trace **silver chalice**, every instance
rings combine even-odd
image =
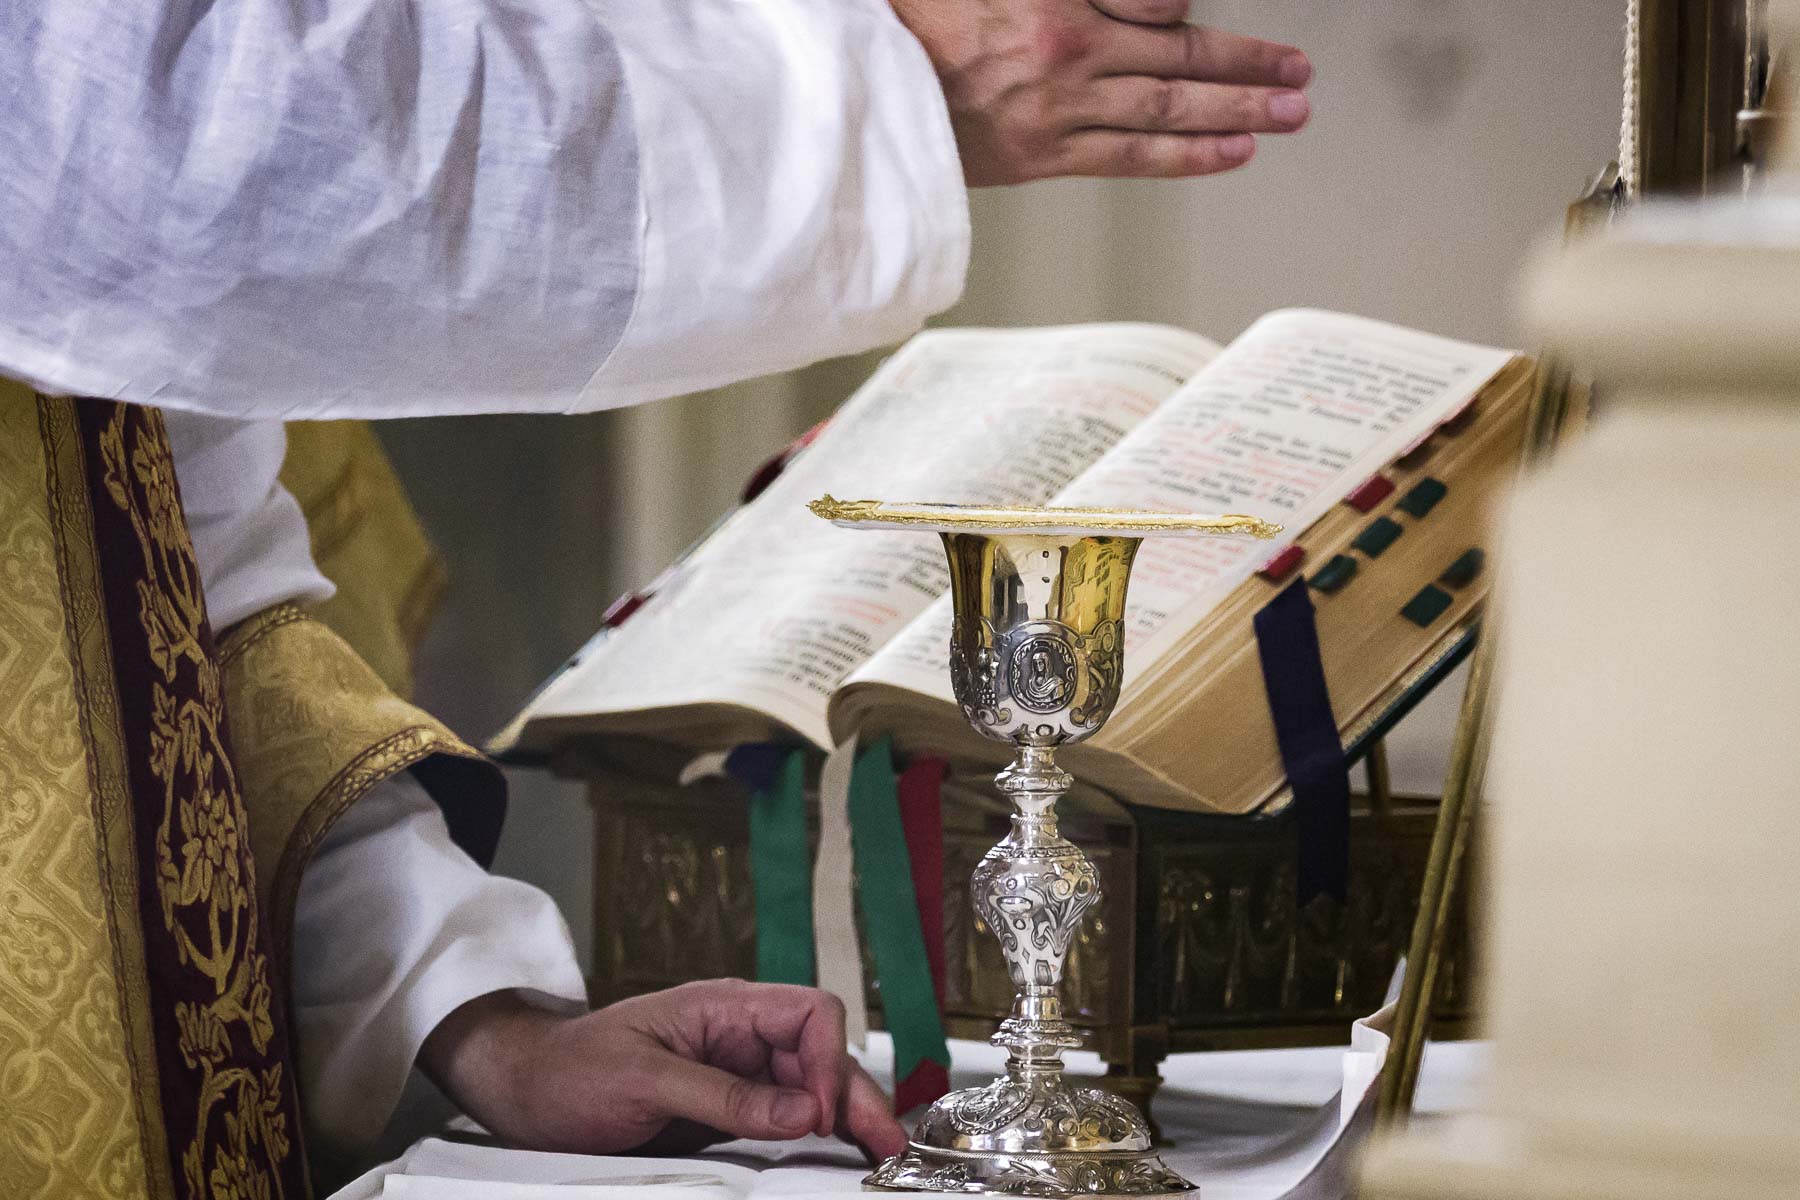
[[[1058,833],[1055,805],[1073,780],[1053,762],[1055,749],[1092,736],[1107,720],[1121,692],[1126,591],[1134,557],[1144,536],[1273,536],[1281,528],[1248,516],[1209,517],[1099,509],[993,508],[835,500],[828,496],[810,505],[815,514],[849,528],[906,528],[940,533],[949,559],[954,616],[949,661],[953,691],[965,717],[980,734],[1013,745],[1016,757],[995,779],[1013,807],[1012,830],[977,866],[970,885],[974,907],[999,940],[1017,994],[1010,1014],[991,1040],[1010,1051],[1005,1074],[983,1086],[951,1092],[930,1107],[904,1153],[882,1163],[864,1182],[869,1188],[1052,1197],[1159,1194],[1194,1189],[1153,1151],[1149,1125],[1133,1104],[1100,1089],[1074,1085],[1064,1075],[1063,1052],[1082,1043],[1063,1013],[1060,986],[1070,939],[1100,895],[1095,867],[1082,850]]]

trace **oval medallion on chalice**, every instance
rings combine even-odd
[[[979,734],[1013,745],[1015,759],[995,780],[1013,806],[1012,831],[979,863],[971,883],[976,907],[997,934],[1017,991],[1012,1013],[991,1040],[1009,1051],[1005,1075],[984,1087],[952,1092],[931,1106],[904,1153],[888,1160],[863,1182],[871,1189],[1053,1197],[1146,1195],[1191,1190],[1193,1185],[1165,1165],[1152,1147],[1148,1125],[1132,1105],[1110,1094],[1065,1080],[1061,1054],[1081,1040],[1062,1012],[1060,986],[1069,940],[1099,893],[1094,868],[1081,849],[1058,834],[1055,804],[1073,780],[1053,762],[1054,750],[1093,735],[1108,717],[1121,689],[1126,588],[1140,539],[1150,536],[1274,536],[1281,528],[1251,516],[1211,516],[1086,508],[993,508],[835,500],[828,496],[809,505],[814,514],[850,529],[910,529],[941,534],[949,561],[954,622],[951,644],[952,686],[963,713]]]
[[[1080,666],[1080,655],[1073,631],[1060,624],[1047,622],[1031,622],[1006,635],[1009,647],[1005,656],[1008,670],[1007,690],[1016,704],[1030,712],[1046,715],[1058,713],[1071,706],[1076,697]]]

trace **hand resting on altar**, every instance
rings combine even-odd
[[[895,13],[924,47],[941,81],[967,183],[973,186],[1016,183],[1060,175],[1181,177],[1218,173],[1247,163],[1255,153],[1256,133],[1290,133],[1305,125],[1311,109],[1302,89],[1313,76],[1308,57],[1297,48],[1185,23],[1188,0],[890,0]]]
[[[422,1048],[421,1067],[471,1117],[509,1143],[521,1148],[584,1153],[683,1153],[732,1138],[776,1140],[835,1134],[877,1159],[901,1152],[907,1138],[882,1091],[847,1053],[843,1004],[827,992],[798,986],[712,979],[630,999],[578,1017],[560,1016],[533,1006],[513,991],[497,992],[464,1004],[437,1026]]]

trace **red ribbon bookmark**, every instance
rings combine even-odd
[[[898,779],[897,787],[900,816],[910,864],[914,894],[940,1019],[943,1013],[946,963],[944,904],[944,853],[940,787],[948,765],[941,758],[921,758],[913,760]],[[905,1078],[895,1082],[895,1112],[902,1113],[934,1101],[950,1091],[947,1066],[926,1058]]]

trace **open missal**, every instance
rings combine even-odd
[[[1285,310],[1263,317],[1226,348],[1178,328],[1137,324],[923,332],[894,354],[764,492],[734,513],[660,581],[642,609],[585,648],[502,735],[503,746],[551,752],[574,741],[658,742],[711,751],[750,741],[805,741],[825,750],[855,734],[891,733],[900,750],[938,753],[967,766],[1004,763],[1005,748],[972,732],[952,699],[946,664],[950,617],[947,566],[935,535],[840,530],[810,514],[805,503],[824,494],[853,499],[1100,506],[1257,515],[1286,527],[1279,540],[1151,539],[1140,550],[1129,593],[1125,691],[1107,727],[1061,755],[1074,775],[1132,803],[1241,814],[1284,799],[1284,781],[1251,622],[1255,612],[1295,579],[1307,578],[1334,712],[1346,737],[1375,718],[1467,625],[1486,590],[1480,570],[1485,507],[1517,461],[1533,366],[1509,353],[1327,311]]]

